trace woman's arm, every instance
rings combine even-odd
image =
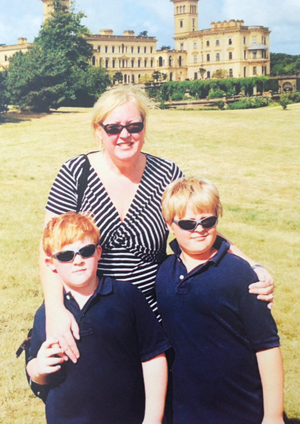
[[[160,354],[152,359],[142,363],[143,372],[145,389],[145,416],[142,424],[161,424],[164,414],[167,385],[168,371],[165,354]]]
[[[73,315],[64,307],[63,296],[63,288],[62,283],[58,275],[52,272],[45,262],[46,256],[43,250],[41,242],[40,255],[40,275],[45,297],[46,321],[46,329],[47,337],[57,339],[62,349],[73,362],[76,362],[79,356],[79,353],[74,336],[78,341],[79,337],[79,331],[77,323]],[[45,225],[56,215],[47,211],[45,219]]]
[[[283,369],[281,353],[279,348],[274,348],[259,352],[256,354],[262,383],[263,393],[264,416],[262,424],[284,424],[283,417],[283,385],[284,387]]]

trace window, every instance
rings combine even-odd
[[[144,47],[144,53],[148,52],[147,51],[147,47]]]
[[[244,37],[243,40],[244,44],[246,44],[246,37]]]
[[[113,59],[112,62],[112,67],[115,68],[115,59]]]
[[[150,61],[151,64],[150,67],[153,68],[153,59],[151,59],[151,63]]]
[[[194,55],[194,63],[197,63],[198,61],[198,56],[196,55]]]
[[[6,63],[8,61],[8,57],[9,56],[5,55],[4,60]]]
[[[169,67],[173,66],[172,65],[172,56],[169,56]]]
[[[122,53],[124,53],[125,47],[123,43],[122,46]]]
[[[140,47],[137,47],[137,53],[140,53]]]
[[[141,67],[141,60],[139,58],[138,63],[138,67]]]
[[[115,47],[113,45],[112,47],[112,53],[116,52],[115,51]]]
[[[134,53],[134,46],[131,46],[131,53]]]
[[[210,59],[210,54],[207,54],[206,57],[206,59],[209,63]]]
[[[92,61],[92,63],[95,67],[96,61],[95,56],[93,56]]]
[[[109,59],[106,59],[105,62],[105,67],[108,68],[109,66]]]
[[[180,50],[184,50],[184,44],[182,42],[180,45]]]
[[[197,80],[198,76],[198,73],[196,72],[194,72],[194,80]]]
[[[177,5],[177,14],[179,14],[179,7]]]
[[[207,79],[210,79],[210,71],[207,71]]]
[[[134,75],[132,75],[131,78],[132,83],[136,82],[135,81]]]
[[[98,52],[101,52],[101,46],[98,46]]]
[[[173,79],[173,75],[171,71],[170,73],[169,80],[172,81]]]
[[[244,50],[244,59],[248,58],[247,57],[247,52],[248,51]]]
[[[122,68],[126,67],[125,66],[125,60],[122,60]]]
[[[233,56],[232,52],[229,52],[229,60],[232,60]]]
[[[144,67],[147,67],[147,59],[145,59],[144,62]]]
[[[109,52],[108,51],[108,46],[105,46],[105,53]]]
[[[210,41],[208,40],[207,39],[206,44],[207,47],[210,46]]]
[[[257,66],[253,67],[253,75],[257,75],[257,67],[255,67]]]
[[[181,68],[182,64],[182,58],[183,57],[179,56],[179,65]]]
[[[134,65],[134,60],[132,58],[131,62],[131,66],[133,69]]]
[[[194,42],[193,47],[195,49],[197,49],[197,42]]]
[[[216,41],[216,46],[219,46],[220,44],[220,40],[218,38]]]
[[[256,44],[257,40],[256,37],[252,37],[252,43],[255,44]]]
[[[124,74],[124,83],[127,83],[127,76],[128,75]]]
[[[216,61],[219,61],[220,59],[220,53],[216,53]]]
[[[252,54],[253,55],[253,59],[257,59],[257,51],[254,50]]]
[[[183,13],[185,13],[185,6],[183,6]]]
[[[154,52],[153,51],[153,47],[150,47],[150,53]]]
[[[184,21],[180,20],[180,28],[183,28],[183,22]]]
[[[245,79],[247,75],[247,71],[245,66],[244,68],[244,77]]]
[[[228,43],[230,45],[232,45],[232,38],[229,38]]]
[[[233,76],[233,70],[231,67],[229,70],[229,77],[232,78]]]
[[[161,57],[159,57],[159,67],[162,67],[163,65],[163,58]]]

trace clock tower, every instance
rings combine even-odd
[[[174,3],[174,10],[175,32],[175,37],[184,34],[195,31],[198,31],[198,0],[169,0]]]

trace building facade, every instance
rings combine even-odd
[[[228,77],[250,77],[270,74],[270,32],[268,28],[261,26],[245,26],[243,20],[234,20],[212,23],[210,29],[198,30],[198,6],[199,0],[170,0],[174,5],[174,50],[156,50],[157,38],[142,35],[136,36],[133,31],[129,30],[124,31],[123,35],[114,35],[111,29],[100,30],[99,34],[93,34],[86,39],[93,47],[92,65],[105,67],[111,76],[122,74],[123,83],[137,83],[144,78],[151,78],[154,71],[158,71],[165,75],[166,80],[181,81],[187,79],[208,79],[213,77],[216,71],[221,70],[225,72]],[[20,39],[18,45],[0,47],[0,65],[7,66],[9,57],[17,51],[26,51],[30,46],[26,39]],[[51,14],[51,0],[41,0],[44,4],[44,20],[48,19]],[[69,6],[69,0],[64,0],[66,5]]]

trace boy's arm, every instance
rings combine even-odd
[[[166,392],[167,388],[168,370],[165,354],[161,354],[151,359],[142,363],[145,391],[145,416],[142,424],[161,424],[164,414]]]
[[[40,276],[44,292],[46,313],[46,328],[47,336],[58,340],[61,347],[74,363],[80,355],[74,338],[79,340],[79,331],[77,323],[73,315],[64,307],[63,296],[63,290],[62,283],[58,275],[52,272],[45,262],[46,256],[43,250],[41,242],[40,251]],[[47,211],[45,219],[45,225],[56,215]]]
[[[258,352],[256,353],[260,375],[262,383],[263,393],[264,416],[262,424],[284,424],[283,417],[283,388],[284,384],[282,359],[279,347]]]
[[[59,346],[56,340],[52,339],[47,339],[41,346],[38,352],[37,357],[30,360],[27,365],[26,370],[31,380],[35,383],[40,385],[44,385],[48,384],[48,379],[49,375],[55,373],[61,369],[61,365],[64,361],[67,358],[63,356],[63,350]]]

